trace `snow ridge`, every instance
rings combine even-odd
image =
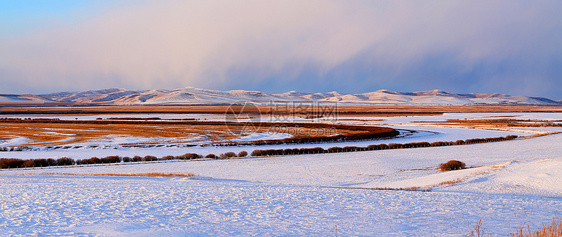
[[[291,91],[280,94],[268,94],[263,92],[239,90],[223,91],[187,87],[171,90],[158,89],[154,90],[130,90],[119,88],[115,88],[77,92],[65,92],[41,95],[0,95],[0,100],[15,102],[44,101],[83,104],[137,105],[143,104],[154,105],[179,104],[228,104],[236,102],[251,102],[261,104],[266,104],[272,102],[289,102],[293,101],[362,104],[397,105],[520,105],[562,105],[562,102],[541,97],[513,96],[499,93],[485,94],[472,93],[466,94],[459,94],[438,90],[414,92],[396,92],[382,89],[377,91],[358,94],[342,94],[335,91],[324,93],[307,93],[295,91]]]

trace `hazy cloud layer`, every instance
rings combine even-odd
[[[104,11],[100,11],[75,21],[53,22],[30,33],[0,37],[0,93],[43,92],[119,87],[137,89],[170,88],[192,86],[216,89],[254,89],[269,92],[283,92],[287,90],[316,91],[336,90],[349,93],[370,91],[384,88],[401,91],[425,90],[438,88],[455,92],[501,92],[562,99],[560,87],[562,83],[562,1],[313,1],[183,1],[168,1],[124,2]]]

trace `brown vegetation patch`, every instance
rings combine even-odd
[[[525,226],[523,225],[514,233],[510,234],[511,237],[558,237],[562,236],[562,220],[560,217],[557,217],[553,218],[550,224],[544,225],[543,226],[543,227],[538,230],[533,231],[531,230],[530,229],[529,225]]]
[[[562,236],[562,219],[558,216],[554,217],[550,223],[542,226],[539,230],[531,230],[529,225],[523,225],[517,229],[514,233],[509,234],[510,237],[558,237]],[[474,226],[474,230],[470,231],[470,233],[465,235],[465,237],[484,237],[493,236],[492,233],[488,233],[483,226],[481,218],[479,219]]]
[[[450,161],[440,164],[439,167],[440,171],[448,171],[455,170],[466,169],[466,164],[463,162],[456,160],[450,160]]]
[[[484,126],[507,127],[562,127],[562,121],[558,120],[554,121],[546,120],[517,119],[508,119],[502,118],[504,119],[477,119],[479,120],[473,119],[469,120],[449,119],[444,122],[437,123],[439,124],[455,125],[472,126]]]
[[[144,173],[124,174],[112,173],[90,174],[81,174],[67,173],[63,173],[47,172],[45,173],[41,173],[41,175],[51,175],[72,176],[84,176],[82,177],[92,176],[96,177],[97,176],[103,176],[124,177],[191,177],[195,176],[195,174],[189,173],[185,174],[171,173],[160,173],[156,172],[148,173]]]
[[[204,135],[199,141],[222,141],[236,138],[242,135],[230,133],[232,129],[243,128],[249,125],[248,123],[213,121],[160,121],[144,120],[140,121],[120,120],[70,120],[48,119],[23,119],[5,118],[0,120],[0,138],[15,137],[25,137],[31,139],[30,143],[19,146],[32,145],[63,145],[107,138],[109,136],[147,137],[158,138],[169,138],[166,143],[187,141],[194,142],[189,140]],[[359,126],[313,123],[256,123],[251,125],[259,129],[251,132],[274,133],[287,133],[293,135],[293,138],[284,139],[279,143],[294,142],[303,143],[339,139],[360,139],[396,135],[398,132],[391,128],[367,126]],[[270,143],[276,140],[265,140]],[[160,142],[150,142],[154,144]],[[234,142],[239,144],[244,142]]]

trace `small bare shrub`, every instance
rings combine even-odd
[[[67,157],[64,157],[57,159],[57,164],[60,166],[70,165],[74,165],[75,163],[76,162],[72,159]]]
[[[491,236],[490,234],[486,234],[485,231],[485,230],[482,226],[482,221],[480,218],[476,223],[473,231],[470,231],[470,234],[464,236],[467,237],[484,237]]]
[[[209,154],[206,156],[204,157],[207,158],[216,159],[217,157],[217,156],[213,154]]]
[[[2,159],[1,162],[0,166],[3,168],[19,168],[24,162],[23,160],[17,159]]]
[[[48,160],[46,159],[36,159],[34,160],[35,166],[40,167],[45,167],[49,166]]]
[[[238,157],[246,157],[248,154],[248,152],[244,151],[242,151],[238,153]]]
[[[122,159],[120,156],[106,156],[108,157],[102,158],[100,159],[102,163],[120,163]]]
[[[160,160],[173,160],[177,157],[169,155],[167,156],[161,157]]]
[[[457,170],[464,169],[466,168],[466,164],[463,162],[456,160],[450,160],[449,162],[443,163],[439,165],[440,171],[444,171]]]
[[[51,166],[55,166],[57,165],[57,161],[55,159],[49,158],[48,157],[47,161],[50,167]]]
[[[21,167],[34,167],[35,165],[34,161],[32,160],[25,160],[23,164],[22,163]]]
[[[534,231],[530,230],[528,225],[524,227],[524,225],[517,229],[518,230],[514,233],[510,234],[511,237],[557,237],[562,236],[562,219],[559,217],[554,217],[549,225],[544,225],[541,229]]]
[[[195,159],[202,158],[202,156],[198,154],[194,153],[186,153],[186,154],[178,156],[177,158],[183,160],[190,160]]]

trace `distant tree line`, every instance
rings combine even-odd
[[[413,148],[426,147],[436,147],[443,146],[460,145],[481,143],[513,140],[519,136],[514,135],[504,137],[484,138],[480,138],[463,140],[459,140],[455,142],[447,142],[441,141],[429,143],[427,142],[420,142],[401,144],[397,143],[370,145],[366,147],[347,146],[343,147],[331,147],[327,149],[323,149],[322,147],[294,149],[282,149],[254,150],[250,156],[270,156],[287,155],[310,154],[333,153],[380,150]]]
[[[139,156],[129,157],[113,156],[109,156],[102,158],[93,157],[88,159],[80,159],[76,160],[66,157],[55,159],[50,158],[46,159],[26,159],[28,160],[6,158],[0,159],[0,169],[15,168],[40,167],[80,165],[119,163],[159,161],[174,160],[191,160],[204,158],[211,159],[228,159],[238,157],[248,157],[248,152],[242,151],[237,154],[233,152],[227,152],[219,155],[209,154],[204,157],[202,155],[194,153],[188,153],[176,156],[165,156],[160,158],[149,155],[143,157]],[[397,143],[371,145],[364,147],[351,146],[339,147],[332,147],[325,149],[320,147],[308,148],[298,148],[255,150],[251,153],[251,157],[274,156],[313,154],[334,153],[381,150],[398,149],[460,145],[462,145],[512,140],[519,137],[515,135],[511,135],[506,137],[480,138],[445,142],[441,141],[429,143],[430,142],[416,142],[403,144]]]

